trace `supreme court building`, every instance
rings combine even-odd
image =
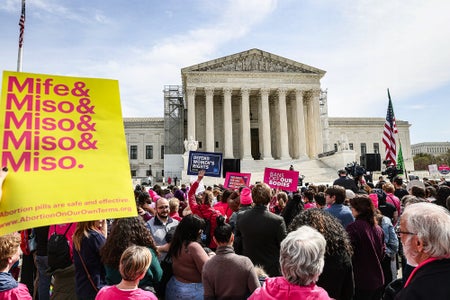
[[[177,166],[182,165],[182,157],[186,150],[182,141],[196,141],[198,151],[223,153],[223,159],[235,159],[243,161],[248,166],[254,163],[269,167],[275,164],[281,168],[289,165],[307,161],[316,161],[319,168],[328,167],[329,155],[343,151],[353,151],[356,162],[366,154],[374,153],[384,155],[384,147],[382,140],[385,118],[328,118],[327,93],[321,87],[320,81],[325,71],[257,49],[245,51],[181,69],[182,85],[164,86],[164,118],[125,118],[124,123],[131,171],[134,178],[144,178],[150,175],[156,178],[181,177],[181,171]],[[397,120],[397,124],[407,170],[413,169],[409,131],[410,124],[406,121]],[[323,155],[328,155],[328,159],[322,159]],[[333,169],[332,176],[336,176]]]
[[[257,160],[314,158],[323,151],[323,144],[322,126],[320,120],[320,81],[325,71],[303,64],[258,49],[257,48],[181,69],[187,116],[187,138],[191,137],[198,142],[199,150],[209,152],[222,152],[225,158],[237,158],[245,160],[257,159]]]

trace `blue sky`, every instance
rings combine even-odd
[[[258,48],[327,71],[322,80],[322,88],[328,89],[329,116],[350,117],[386,117],[387,101],[386,89],[390,88],[396,119],[410,121],[411,143],[450,140],[450,124],[447,120],[450,86],[450,22],[450,0],[358,0],[164,0],[28,0],[23,59],[23,72],[117,79],[120,86],[123,115],[127,117],[163,117],[163,86],[170,84],[181,84],[181,68],[253,48]],[[0,0],[0,70],[16,70],[20,10],[21,0]]]

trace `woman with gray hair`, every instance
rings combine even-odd
[[[303,226],[288,234],[281,244],[280,255],[280,264],[283,277],[274,277],[266,279],[265,284],[254,292],[248,299],[254,300],[263,299],[331,299],[326,291],[315,284],[324,267],[324,257],[326,242],[324,238],[317,230],[307,226]]]
[[[395,299],[450,299],[450,285],[448,285],[448,278],[450,278],[450,214],[445,208],[431,203],[417,203],[408,205],[403,212],[398,233],[401,239],[408,264],[412,265],[416,267],[411,273],[403,288]]]

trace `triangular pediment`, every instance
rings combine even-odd
[[[188,67],[182,69],[182,73],[191,72],[265,72],[288,73],[299,73],[314,74],[322,76],[326,73],[324,71],[283,57],[255,48],[250,50],[245,51]]]

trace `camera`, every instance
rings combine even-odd
[[[384,163],[386,167],[385,171],[382,171],[381,173],[382,175],[386,175],[390,181],[399,174],[400,174],[400,170],[398,170],[396,166],[392,165],[390,165],[391,161],[389,160],[387,160],[383,161],[383,165]]]
[[[348,163],[345,169],[349,175],[350,175],[354,178],[361,176],[366,174],[366,170],[356,162],[351,162],[353,163]]]

